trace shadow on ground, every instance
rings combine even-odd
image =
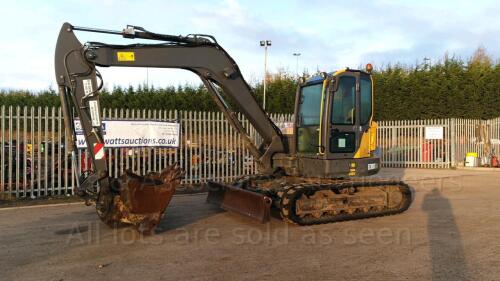
[[[174,203],[166,209],[166,214],[157,227],[154,233],[161,233],[188,225],[210,217],[224,211],[214,205],[210,204],[205,201],[205,196],[197,195],[193,196],[184,196],[174,197]],[[197,198],[188,202],[187,197]]]
[[[425,195],[422,205],[422,209],[427,212],[428,218],[427,224],[430,252],[432,272],[432,280],[470,280],[461,236],[455,220],[451,204],[448,199],[444,197],[438,189],[434,189],[429,193]]]

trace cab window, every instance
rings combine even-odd
[[[320,108],[322,92],[322,82],[317,84],[309,85],[302,88],[300,96],[299,115],[300,120],[299,121],[301,126],[319,125],[320,121]]]
[[[297,139],[297,149],[299,153],[314,154],[318,152],[320,118],[322,93],[323,89],[323,84],[321,81],[320,83],[312,84],[302,87],[300,94],[298,118]]]
[[[365,125],[369,123],[372,113],[372,86],[371,82],[370,77],[362,76],[360,80],[360,125]]]
[[[338,89],[333,94],[332,110],[331,119],[331,123],[337,125],[353,125],[355,122],[355,113],[356,82],[356,78],[351,76],[341,76],[338,83],[339,83]]]

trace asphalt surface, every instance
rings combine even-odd
[[[399,215],[308,227],[288,225],[276,219],[267,224],[259,224],[249,219],[225,212],[205,203],[205,194],[175,196],[156,234],[142,238],[130,228],[110,229],[99,221],[92,207],[87,207],[80,203],[0,209],[0,280],[268,280],[500,280],[500,171],[396,169],[385,169],[379,176],[405,179],[414,190],[414,202],[408,211]]]

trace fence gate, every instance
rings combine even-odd
[[[450,126],[452,122],[448,119],[433,119],[431,120],[415,120],[387,121],[379,122],[378,137],[378,145],[380,149],[382,166],[386,167],[405,167],[428,168],[449,168],[452,164],[452,141]]]

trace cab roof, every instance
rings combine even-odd
[[[316,73],[310,77],[306,78],[304,82],[306,84],[312,84],[320,82],[324,80],[324,74],[320,72],[319,72],[317,73]],[[341,73],[348,72],[358,72],[363,73],[368,75],[372,75],[366,71],[354,69],[345,68],[337,71],[333,72],[326,73],[326,77],[331,77],[337,75]]]

